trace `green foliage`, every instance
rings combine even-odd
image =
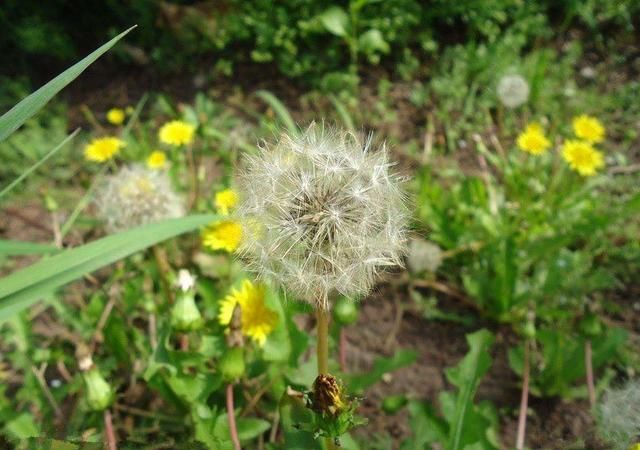
[[[484,329],[466,336],[470,350],[457,366],[446,370],[447,380],[458,390],[442,392],[439,397],[440,416],[431,404],[411,400],[408,407],[411,418],[411,425],[414,435],[412,439],[403,442],[401,450],[437,448],[430,444],[438,444],[447,450],[494,449],[500,448],[497,438],[497,430],[498,420],[497,413],[491,404],[487,402],[474,403],[475,393],[482,378],[491,366],[491,359],[488,353],[493,343],[494,338],[492,334]]]
[[[566,330],[559,330],[545,329],[537,331],[536,340],[539,346],[538,353],[533,354],[531,394],[543,397],[559,396],[565,398],[586,397],[586,385],[575,386],[577,382],[585,378],[585,336],[577,336]],[[593,354],[592,361],[594,369],[601,367],[616,357],[621,351],[627,336],[626,331],[619,328],[612,328],[591,339]],[[512,369],[521,376],[524,364],[524,349],[521,345],[510,350],[509,355],[509,362]]]

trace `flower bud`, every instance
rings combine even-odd
[[[345,297],[339,297],[334,306],[334,316],[337,322],[341,325],[350,325],[356,322],[358,318],[358,310],[355,302]]]
[[[233,347],[228,349],[219,362],[219,368],[224,380],[227,382],[233,382],[240,378],[245,373],[245,364],[243,347]]]
[[[100,373],[96,367],[94,367],[82,374],[86,385],[86,397],[87,403],[92,410],[101,411],[107,408],[113,400],[114,396],[114,391]]]
[[[184,332],[197,330],[202,326],[203,322],[202,316],[195,302],[194,294],[186,292],[179,295],[171,311],[171,321],[173,326],[176,330]]]
[[[333,376],[325,374],[321,374],[314,380],[312,395],[312,406],[314,410],[323,414],[329,414],[336,417],[347,405],[342,386],[340,382]]]

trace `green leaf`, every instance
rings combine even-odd
[[[346,12],[342,8],[335,6],[328,9],[319,16],[320,21],[327,31],[337,36],[344,37],[349,33],[347,31],[349,23],[349,18]]]
[[[393,357],[387,358],[379,358],[375,361],[372,369],[366,373],[352,376],[347,384],[352,392],[361,392],[374,384],[380,380],[384,374],[401,368],[413,364],[417,357],[417,352],[410,350],[400,350],[395,353]]]
[[[55,253],[62,250],[52,245],[47,244],[35,243],[20,241],[6,240],[0,239],[0,256],[9,256],[32,255],[41,255]]]
[[[427,444],[438,442],[445,442],[448,435],[448,426],[446,422],[438,416],[434,408],[430,404],[421,402],[416,400],[411,400],[408,405],[411,427],[413,434],[412,438],[406,440],[402,443],[401,450],[422,450],[428,448]]]
[[[4,140],[45,105],[61,90],[68,84],[81,74],[85,69],[117,43],[122,38],[134,28],[134,26],[120,34],[62,73],[20,102],[0,118],[0,142]]]
[[[255,94],[268,104],[290,133],[297,135],[299,134],[299,129],[296,124],[285,105],[273,94],[271,92],[264,90],[259,90]]]
[[[447,448],[451,450],[458,450],[463,448],[463,433],[465,429],[465,420],[473,405],[474,396],[481,379],[487,372],[491,364],[491,359],[488,353],[489,349],[493,343],[494,337],[489,331],[483,329],[466,336],[470,350],[460,363],[456,367],[446,370],[446,376],[449,381],[460,389],[455,398],[455,406],[453,419],[449,421],[451,426]]]
[[[20,440],[32,437],[37,437],[40,433],[32,415],[28,413],[23,413],[7,422],[3,429],[11,436]]]
[[[26,308],[45,296],[50,295],[58,288],[85,275],[162,241],[193,230],[215,220],[217,215],[207,214],[205,215],[196,215],[149,224],[106,237],[73,249],[67,250],[47,259],[42,260],[24,269],[20,270],[0,279],[0,321],[5,320],[12,315]]]

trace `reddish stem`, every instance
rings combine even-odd
[[[117,450],[117,443],[115,433],[113,428],[112,419],[111,413],[109,409],[105,409],[104,414],[104,431],[108,450]]]
[[[226,400],[228,419],[229,426],[231,438],[235,450],[241,450],[241,447],[238,435],[236,423],[235,419],[234,404],[233,389],[233,385],[229,383],[226,388]]]
[[[586,378],[588,390],[589,399],[591,408],[595,407],[596,399],[596,394],[595,389],[593,368],[592,357],[592,347],[591,342],[588,338],[585,343],[585,356]]]
[[[523,372],[522,391],[519,414],[516,447],[517,450],[523,450],[524,448],[528,403],[530,369],[529,340],[526,340],[524,344],[524,365]]]
[[[346,372],[347,362],[347,348],[346,350],[347,343],[347,339],[345,327],[341,327],[339,333],[339,362],[341,371],[344,373]]]

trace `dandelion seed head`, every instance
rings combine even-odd
[[[433,273],[435,273],[442,263],[443,253],[439,246],[429,241],[419,238],[415,238],[410,241],[407,258],[407,266],[413,273],[418,274],[427,271]]]
[[[320,308],[330,309],[329,300],[335,293],[357,298],[368,293],[381,272],[392,266],[400,265],[404,253],[407,215],[399,177],[391,172],[392,165],[384,147],[374,151],[370,137],[365,139],[353,133],[336,130],[313,124],[298,136],[283,135],[274,145],[263,144],[258,155],[249,157],[238,182],[241,200],[238,215],[246,232],[239,250],[241,256],[260,277],[272,279],[284,287],[295,297]]]
[[[614,450],[627,450],[634,443],[640,439],[640,380],[631,380],[621,387],[607,391],[598,408],[598,426],[601,436],[614,445]]]
[[[183,201],[174,191],[169,178],[166,172],[154,170],[138,165],[124,166],[116,173],[108,177],[97,190],[95,202],[97,206],[99,216],[105,220],[108,231],[113,232],[120,231],[145,224],[183,216],[185,211]]]
[[[515,108],[523,104],[528,100],[530,91],[529,85],[525,78],[517,74],[511,74],[507,75],[504,75],[499,81],[497,88],[497,93],[500,100],[506,108]]]

